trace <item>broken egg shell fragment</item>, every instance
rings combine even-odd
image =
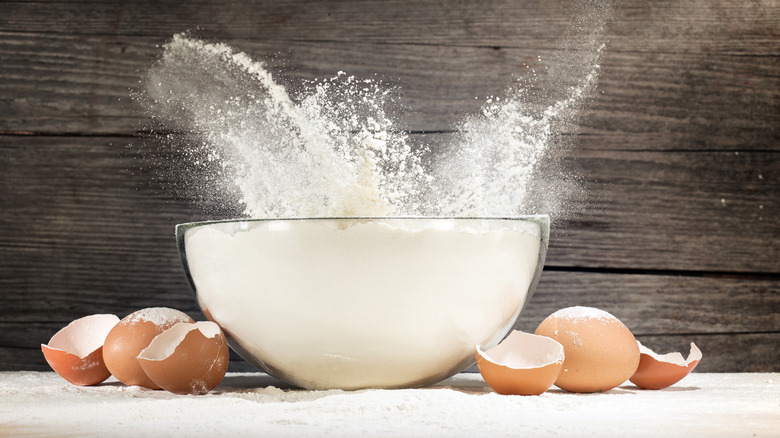
[[[677,352],[669,353],[662,355],[657,354],[637,341],[640,351],[640,363],[635,373],[629,380],[640,388],[647,389],[662,389],[670,386],[680,381],[692,371],[698,364],[702,357],[702,353],[693,342],[690,344],[691,348],[688,358],[684,359],[681,353]]]
[[[139,354],[138,360],[147,376],[163,389],[176,394],[200,394],[207,393],[219,384],[226,374],[229,359],[227,342],[219,326],[209,321],[193,323],[178,323],[153,339],[149,346]]]
[[[497,346],[482,351],[479,346],[475,347],[475,354],[478,367],[486,383],[498,393],[505,395],[540,395],[551,387],[560,373],[564,360],[564,349],[560,343],[548,337],[531,334],[515,330]]]
[[[75,320],[57,332],[50,340],[48,344],[40,344],[43,354],[50,367],[59,375],[72,384],[82,386],[96,385],[106,380],[111,375],[103,360],[102,348],[105,338],[112,328],[120,321],[116,315],[106,314],[97,314],[88,316]]]

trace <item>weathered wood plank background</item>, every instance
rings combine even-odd
[[[126,314],[146,306],[171,306],[200,317],[182,273],[172,236],[175,223],[206,218],[192,198],[178,189],[153,149],[163,145],[148,130],[148,119],[130,97],[142,75],[174,33],[193,29],[198,36],[226,41],[292,78],[333,77],[339,69],[363,78],[377,72],[402,86],[411,111],[404,120],[404,128],[421,135],[444,136],[455,118],[477,110],[482,97],[499,93],[530,64],[541,65],[556,49],[555,41],[570,19],[573,1],[236,1],[129,1],[2,1],[0,9],[0,370],[47,369],[38,346],[71,320],[92,313]],[[780,371],[780,237],[778,175],[780,168],[780,6],[779,1],[673,0],[617,3],[610,29],[598,88],[579,133],[579,146],[562,157],[566,166],[581,175],[587,199],[571,198],[574,214],[570,220],[555,224],[545,275],[517,328],[531,331],[547,314],[569,305],[594,305],[616,314],[649,346],[665,351],[683,349],[693,340],[705,351],[701,371]],[[236,357],[231,369],[247,369]]]

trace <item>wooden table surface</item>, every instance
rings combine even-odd
[[[0,435],[5,436],[291,436],[300,437],[329,436],[350,437],[383,436],[460,437],[543,436],[761,437],[780,436],[780,374],[693,373],[674,386],[660,391],[640,390],[629,383],[604,393],[581,395],[552,389],[540,396],[501,396],[488,388],[478,373],[463,373],[432,387],[405,390],[311,391],[291,389],[262,373],[229,374],[212,393],[200,396],[179,396],[164,392],[125,386],[113,380],[97,387],[74,387],[51,372],[1,372],[0,377]]]

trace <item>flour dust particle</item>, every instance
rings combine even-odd
[[[571,148],[577,136],[570,132],[596,88],[605,27],[613,9],[610,1],[579,2],[570,25],[544,70],[526,82],[510,83],[504,95],[487,98],[479,113],[463,116],[447,146],[434,147],[398,128],[389,114],[397,107],[398,90],[374,78],[360,79],[338,71],[333,77],[297,83],[293,94],[263,64],[223,43],[206,42],[180,33],[164,46],[160,59],[147,71],[142,99],[153,119],[171,131],[185,133],[185,141],[177,143],[177,159],[187,161],[170,167],[185,170],[188,184],[223,210],[240,211],[244,216],[262,218],[368,216],[438,216],[505,217],[544,212],[554,217],[566,215],[565,196],[575,180],[562,169],[558,160],[562,149]],[[531,87],[544,93],[530,92]]]

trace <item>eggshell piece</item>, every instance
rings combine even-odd
[[[690,346],[690,352],[687,359],[684,359],[681,353],[677,352],[669,353],[662,355],[657,354],[637,341],[640,351],[640,363],[635,373],[629,380],[640,388],[647,389],[662,389],[670,386],[680,381],[692,371],[698,364],[702,358],[702,354],[698,347],[692,342]]]
[[[475,353],[477,365],[486,383],[498,393],[505,395],[540,395],[551,387],[560,373],[564,360],[564,350],[562,345],[549,337],[539,336],[519,331],[512,331],[509,336],[496,346],[483,352],[479,346],[475,347]]]
[[[59,331],[51,338],[48,344],[40,344],[43,354],[50,367],[59,375],[72,384],[81,386],[96,385],[106,380],[110,375],[102,357],[102,346],[107,335],[114,326],[120,321],[116,315],[104,314],[97,314],[88,316],[75,320]]]
[[[587,393],[610,390],[627,381],[635,372],[639,363],[639,349],[635,338],[628,328],[617,318],[609,313],[599,309],[577,306],[559,310],[548,317],[538,327],[535,334],[550,337],[563,345],[565,356],[562,370],[554,384],[568,392]]]
[[[183,322],[191,323],[195,321],[184,313],[178,310],[162,307],[142,309],[131,314],[122,319],[107,335],[103,348],[103,358],[108,369],[118,380],[127,385],[136,385],[154,389],[162,389],[159,385],[155,384],[145,373],[137,359],[140,352],[147,347],[155,337],[174,325]]]
[[[183,323],[177,324],[156,337],[147,348],[142,351],[138,357],[139,362],[147,375],[158,385],[164,389],[177,394],[200,394],[207,393],[219,384],[226,374],[229,359],[227,342],[219,326],[209,321],[193,323]]]

